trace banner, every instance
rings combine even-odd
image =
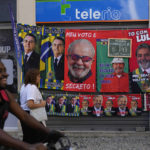
[[[74,30],[68,29],[66,30],[46,27],[23,25],[18,24],[18,33],[19,39],[22,55],[22,67],[24,64],[24,47],[23,40],[28,33],[33,34],[37,39],[35,51],[40,55],[40,73],[41,77],[40,88],[51,89],[55,89],[67,91],[88,92],[117,93],[137,93],[150,92],[150,76],[149,78],[150,70],[150,33],[150,29],[143,29],[121,30],[101,30],[97,31],[91,30]],[[24,74],[22,75],[22,82],[24,78]]]
[[[65,71],[64,90],[66,91],[70,91],[95,92],[96,90],[96,77],[95,79],[96,71],[96,33],[91,31],[71,30],[66,30],[65,39],[66,37],[65,54],[66,54],[65,61]]]
[[[103,92],[129,92],[127,89],[128,86],[130,87],[130,93],[134,93],[149,92],[150,86],[149,78],[150,70],[150,49],[149,44],[150,40],[149,29],[135,29],[131,30],[121,30],[101,31],[97,31],[97,39],[100,39],[100,40],[97,46],[97,55],[98,59],[100,56],[101,60],[97,61],[97,69],[98,67],[97,74],[97,80],[98,78],[97,86],[97,90]],[[105,44],[99,44],[102,43],[107,43],[107,38],[108,39],[111,38],[130,39],[132,40],[131,51],[131,56],[129,59],[129,73],[127,72],[128,68],[124,70],[124,74],[125,80],[121,80],[124,83],[119,85],[125,85],[120,89],[118,84],[118,90],[116,90],[115,91],[115,87],[110,88],[110,82],[113,83],[111,80],[112,78],[113,77],[108,75],[107,80],[103,81],[100,81],[103,79],[100,79],[106,76],[106,75],[101,74],[100,70],[98,69],[102,69],[99,67],[102,67],[103,71],[111,71],[110,68],[105,69],[105,67],[110,67],[110,63],[105,64],[101,64],[101,61],[107,58],[107,53],[106,51],[105,55],[102,59],[101,55],[103,55],[99,49],[102,49],[102,47],[106,47],[105,48],[107,52],[109,48],[101,45],[107,45]],[[101,89],[101,84],[98,83],[103,82],[103,84],[108,85],[109,85],[107,89]],[[126,59],[121,60],[119,56],[115,59],[114,57],[114,61],[111,62],[122,62]],[[125,84],[129,83],[127,82],[127,77],[131,84],[127,85]],[[124,67],[128,67],[128,65],[126,62]],[[101,41],[103,40],[101,39],[106,39],[106,40]],[[115,81],[115,86],[117,85]],[[114,89],[114,90],[110,90],[110,89]],[[124,89],[122,88],[125,87]],[[119,90],[122,89],[124,90]]]
[[[115,57],[117,58],[108,57],[108,39],[97,39],[97,90],[100,92],[129,92],[129,85],[128,68],[128,60],[127,58],[123,58]],[[119,75],[119,79],[118,77]]]
[[[108,39],[123,39],[128,38],[127,30],[106,30],[104,31],[97,31],[97,91],[100,92],[129,92],[129,84],[128,65],[128,58],[120,57],[119,56],[115,57],[109,57],[108,48]],[[118,47],[114,47],[117,48],[117,49],[122,51],[123,50]],[[113,49],[114,53],[116,52],[116,49]]]
[[[65,48],[64,35],[64,31],[62,30],[58,31],[60,30],[55,29],[53,33],[47,34],[46,32],[46,28],[44,28],[44,30],[41,42],[41,60],[40,64],[41,78],[41,88],[56,89],[63,89],[64,71],[64,52]],[[59,57],[59,61],[57,64],[57,69],[55,69],[54,64],[54,59],[56,58]],[[62,41],[64,42],[62,46]]]
[[[137,116],[141,114],[142,112],[142,108],[141,95],[139,94],[131,94],[127,95],[105,95],[103,96],[104,100],[104,112],[105,116],[113,116],[115,115],[123,117],[128,116]]]
[[[78,22],[86,22],[111,21],[137,21],[148,20],[148,0],[119,0],[90,0],[40,0],[36,0],[36,22],[39,23],[60,23],[67,22],[71,23]],[[51,14],[55,14],[56,15],[51,15]]]
[[[18,24],[18,28],[17,26],[18,32],[19,40],[21,48],[22,54],[22,82],[24,79],[23,69],[24,63],[24,47],[23,40],[26,36],[27,34],[31,34],[35,36],[36,37],[36,41],[34,51],[40,55],[40,73],[41,79],[40,84],[40,88],[53,89],[58,89],[62,90],[63,88],[64,73],[64,49],[63,47],[65,43],[64,40],[64,30],[62,29],[57,29],[53,28],[36,26],[24,25]],[[61,46],[62,52],[58,55],[60,58],[60,60],[58,64],[59,70],[60,72],[60,69],[63,70],[63,71],[61,71],[62,76],[60,78],[58,71],[54,70],[54,59],[56,52],[53,50],[57,49],[55,50],[59,52],[59,50]],[[56,38],[60,38],[55,41],[58,41],[59,42],[63,40],[63,45],[62,47],[59,43],[55,44],[55,47],[52,46],[52,44],[55,40]],[[62,64],[62,65],[60,64],[61,62]]]
[[[83,116],[87,116],[91,114],[91,108],[93,105],[93,97],[95,96],[91,95],[81,95],[79,96],[80,102],[80,115]]]
[[[132,38],[132,56],[129,61],[130,66],[131,78],[132,83],[131,84],[132,88],[132,92],[150,92],[150,80],[149,76],[150,72],[150,29],[138,29],[136,30],[128,30],[128,36]]]
[[[51,95],[47,93],[45,96],[46,102],[46,110],[48,115],[55,116],[71,116],[69,117],[73,116],[76,117],[80,115],[80,109],[79,96],[71,94],[68,95],[64,94],[51,94]]]
[[[142,107],[141,96],[140,94],[136,94],[118,95],[81,95],[83,94],[79,95],[68,94],[70,95],[64,94],[56,94],[48,95],[48,93],[45,99],[46,99],[46,107],[47,113],[48,115],[59,116],[87,116],[100,117],[104,117],[121,116],[119,117],[131,116],[133,117],[141,115],[142,111]]]

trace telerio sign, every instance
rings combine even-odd
[[[148,1],[150,0],[36,0],[36,22],[38,23],[59,22],[79,22],[108,21],[139,21],[148,20]]]

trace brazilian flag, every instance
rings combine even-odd
[[[55,78],[54,73],[54,67],[52,61],[53,63],[53,56],[52,58],[53,54],[52,48],[51,35],[49,34],[45,34],[45,31],[44,31],[42,36],[41,45],[41,49],[40,64],[40,75],[41,77],[40,88],[50,88],[50,87],[47,83],[49,82],[50,84],[51,80],[53,80]]]

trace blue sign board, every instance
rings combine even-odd
[[[36,0],[36,22],[38,23],[59,22],[78,22],[107,21],[139,21],[148,20],[149,15],[148,17],[149,11],[148,13],[149,5],[149,0]]]

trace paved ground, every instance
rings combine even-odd
[[[126,132],[120,131],[105,132],[102,131],[98,132],[66,132],[66,135],[70,138],[72,145],[72,150],[149,150],[150,148],[150,132]],[[17,138],[22,138],[22,133],[20,132],[16,133],[18,132],[13,133],[11,132],[12,135]]]
[[[83,133],[77,134],[79,135],[72,134],[73,136],[70,135],[71,143],[75,146],[76,144],[76,149],[83,150],[149,150],[150,148],[150,133],[148,132],[136,133],[138,132],[98,132],[94,133],[93,132],[89,133]],[[80,135],[81,134],[81,137]]]

